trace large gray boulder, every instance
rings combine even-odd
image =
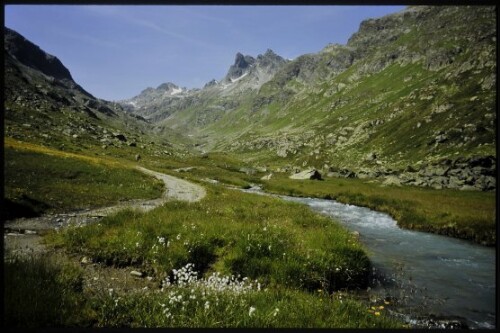
[[[310,170],[306,170],[293,174],[289,177],[290,179],[309,180],[322,180],[322,177],[320,173],[315,169],[308,169]]]

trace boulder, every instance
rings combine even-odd
[[[273,174],[271,173],[267,175],[266,175],[261,178],[261,180],[270,180],[272,178]]]
[[[304,171],[293,174],[289,177],[290,179],[307,180],[322,180],[322,177],[320,173],[315,169],[310,169],[308,170],[304,170]]]
[[[365,158],[365,161],[373,161],[377,159],[377,156],[375,152],[371,152],[367,154]]]
[[[125,142],[127,141],[126,137],[122,134],[118,133],[114,133],[114,137],[120,141]]]
[[[239,172],[244,173],[248,175],[254,175],[256,173],[256,169],[251,168],[247,167],[243,167],[239,169]]]
[[[385,186],[389,185],[392,186],[401,186],[401,180],[396,176],[387,176],[385,180],[384,180],[382,184]]]

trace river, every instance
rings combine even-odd
[[[283,199],[308,205],[312,210],[334,218],[339,221],[349,229],[360,233],[360,240],[366,249],[378,278],[373,280],[369,293],[380,298],[397,299],[397,312],[403,315],[408,322],[415,324],[419,322],[416,318],[443,317],[449,318],[457,317],[466,323],[469,328],[495,328],[495,316],[496,286],[495,249],[475,244],[471,242],[433,234],[414,231],[399,228],[395,220],[388,215],[362,207],[340,203],[332,200],[278,196]],[[245,192],[262,193],[259,188],[253,188]]]

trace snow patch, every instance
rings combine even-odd
[[[171,93],[171,95],[175,95],[182,92],[182,89],[180,88],[174,88]]]
[[[248,73],[249,72],[245,73],[239,77],[235,79],[231,79],[231,82],[234,83],[240,80],[245,77]]]

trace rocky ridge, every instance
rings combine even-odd
[[[270,80],[273,76],[287,61],[269,49],[264,54],[260,54],[255,58],[249,55],[244,55],[238,52],[235,57],[235,61],[230,67],[225,77],[219,80],[212,79],[201,89],[182,89],[171,83],[165,83],[156,88],[147,88],[138,95],[130,99],[119,101],[121,105],[133,114],[139,115],[155,123],[161,123],[165,121],[174,128],[180,127],[176,114],[185,110],[196,110],[195,118],[187,121],[205,125],[218,120],[224,111],[235,109],[240,105],[244,95],[257,90],[265,83]],[[160,87],[166,85],[174,89],[165,91]]]
[[[4,92],[5,122],[5,135],[14,139],[29,140],[63,149],[71,147],[98,147],[102,149],[127,147],[136,147],[138,151],[145,149],[157,154],[162,154],[168,150],[170,155],[175,151],[170,144],[166,150],[165,145],[157,146],[149,137],[144,135],[150,126],[145,119],[139,116],[127,113],[119,104],[96,98],[79,86],[73,79],[69,71],[58,58],[47,53],[12,29],[4,28],[5,86]],[[164,89],[173,89],[171,86]]]

